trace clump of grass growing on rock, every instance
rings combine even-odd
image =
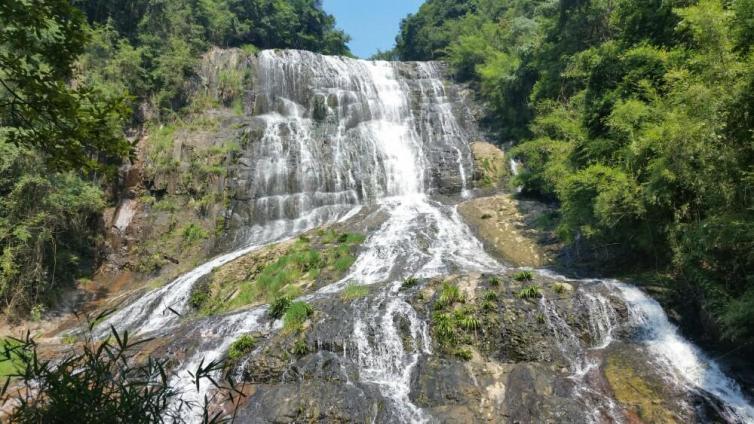
[[[403,280],[401,287],[401,289],[409,289],[414,287],[418,284],[419,280],[415,277],[411,276]]]
[[[453,353],[456,357],[465,361],[469,361],[473,358],[473,354],[471,350],[467,348],[459,348]]]
[[[288,331],[296,331],[300,329],[304,323],[313,312],[312,307],[307,303],[302,301],[298,301],[290,304],[283,316],[283,322],[284,328]]]
[[[443,285],[437,302],[438,306],[442,307],[451,305],[455,303],[460,303],[465,300],[458,287],[458,286],[445,282]]]
[[[345,301],[350,301],[367,296],[369,293],[369,288],[365,286],[356,284],[348,284],[342,292],[340,298]]]
[[[554,283],[553,289],[555,292],[556,293],[560,295],[564,294],[566,292],[566,288],[563,284],[557,283],[555,285]]]
[[[500,278],[496,276],[492,276],[488,278],[488,284],[492,287],[498,287],[500,284]]]
[[[306,355],[309,351],[309,347],[305,339],[301,338],[297,340],[296,341],[293,346],[292,351],[293,354],[300,357]]]
[[[485,292],[483,298],[485,301],[489,301],[492,302],[497,301],[498,297],[496,292],[491,290],[489,290]]]
[[[541,292],[540,288],[536,285],[529,285],[522,288],[516,295],[519,299],[528,299],[537,298],[541,297]]]
[[[512,278],[517,281],[531,281],[533,278],[533,274],[531,271],[527,270],[522,270],[524,271],[520,271],[513,274]]]
[[[253,336],[249,335],[242,335],[236,340],[231,344],[228,353],[228,358],[232,360],[237,360],[251,352],[254,348],[256,344],[256,340]]]
[[[278,319],[282,318],[290,306],[291,304],[291,299],[285,296],[283,296],[275,299],[270,305],[268,311],[268,316],[274,319]]]

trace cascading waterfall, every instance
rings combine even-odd
[[[431,354],[430,339],[427,324],[418,318],[416,311],[399,296],[400,282],[387,287],[376,299],[367,300],[370,304],[358,305],[363,311],[354,324],[353,339],[357,349],[356,355],[360,370],[360,382],[376,384],[385,397],[393,402],[393,408],[395,412],[395,420],[402,422],[427,422],[429,417],[409,400],[411,374],[418,361],[420,354]],[[412,344],[410,353],[405,351],[404,341],[395,324],[396,317],[408,320],[408,335]]]
[[[487,254],[453,207],[433,200],[428,196],[442,178],[458,182],[458,192],[465,193],[471,158],[468,146],[469,136],[456,120],[437,67],[419,63],[416,81],[400,77],[396,66],[407,66],[385,62],[368,62],[295,51],[267,52],[259,54],[259,84],[264,89],[256,104],[264,130],[262,139],[250,146],[259,165],[249,176],[248,188],[254,224],[263,227],[265,220],[297,219],[303,211],[315,211],[340,205],[374,204],[389,216],[379,229],[369,236],[364,250],[345,278],[308,297],[336,292],[347,284],[372,284],[413,275],[426,277],[458,271],[495,272],[505,268]],[[420,352],[429,353],[427,324],[419,320],[415,311],[391,291],[383,299],[386,312],[374,307],[354,323],[354,342],[365,382],[374,383],[392,404],[400,421],[422,420],[423,413],[408,400],[410,372]],[[218,360],[232,341],[245,332],[262,329],[256,322],[262,307],[233,315],[232,322],[245,322],[247,313],[249,324],[228,326],[223,320],[204,323],[203,333],[223,336],[207,348],[200,348],[182,366],[172,383],[190,392],[192,380],[185,374],[202,361]],[[173,282],[165,291],[172,294],[156,292],[149,295],[160,299],[161,305],[174,304],[173,308],[185,308],[186,299],[195,280],[213,268],[255,249],[248,247],[212,261]],[[421,345],[412,353],[406,353],[392,320],[397,313],[411,321],[411,338]],[[177,317],[153,314],[144,329],[155,330],[175,321]],[[318,121],[305,113],[311,100],[327,111]],[[364,328],[376,321],[384,324],[372,329],[379,344],[374,345],[364,338]],[[335,215],[328,208],[328,219],[308,218],[307,223],[331,222],[333,217],[343,217],[344,210]],[[452,163],[457,175],[437,176],[436,169],[448,169],[447,163]],[[411,104],[412,93],[419,95],[419,108]]]
[[[637,288],[618,282],[609,283],[621,292],[629,308],[630,324],[642,330],[641,339],[653,354],[653,358],[659,363],[673,383],[688,390],[698,392],[703,396],[711,396],[722,401],[722,415],[732,423],[754,423],[754,407],[746,399],[737,383],[723,373],[718,364],[681,336],[675,326],[670,323],[660,304]]]
[[[457,198],[469,196],[468,179],[473,166],[469,144],[475,133],[462,118],[457,93],[443,82],[441,65],[430,63],[371,62],[289,50],[261,52],[253,62],[254,88],[253,114],[248,119],[249,142],[243,153],[250,165],[238,175],[239,193],[232,210],[234,220],[246,224],[235,236],[240,249],[218,257],[128,305],[98,327],[102,335],[110,327],[148,332],[163,332],[180,324],[193,283],[215,268],[270,243],[283,240],[325,224],[348,220],[364,206],[380,211],[386,220],[370,234],[354,264],[343,279],[305,297],[309,300],[333,295],[349,284],[389,283],[378,296],[364,298],[349,341],[354,350],[343,353],[357,358],[360,383],[375,385],[390,404],[392,418],[399,423],[431,420],[427,413],[410,401],[411,374],[420,356],[432,354],[428,326],[398,292],[399,281],[408,276],[426,277],[473,272],[499,273],[507,268],[487,254],[452,205],[438,201],[437,192]],[[599,361],[593,353],[610,347],[619,321],[611,304],[612,294],[625,300],[632,317],[631,325],[644,329],[644,342],[678,385],[719,398],[731,422],[754,422],[754,411],[734,382],[726,377],[713,362],[705,368],[706,357],[678,335],[659,306],[636,289],[619,283],[584,279],[577,294],[587,313],[592,345],[584,345],[550,301],[543,298],[539,306],[571,367],[576,394],[593,412],[594,422],[607,415],[617,422],[620,412],[609,396],[589,386],[590,374],[599,371]],[[254,331],[273,332],[281,323],[264,323],[265,306],[191,323],[190,335],[201,341],[179,367],[171,384],[184,390],[190,400],[201,400],[208,388],[197,394],[186,371],[194,371],[200,362],[220,359],[237,336]],[[402,334],[394,321],[398,318],[408,321],[408,330]],[[611,300],[601,293],[611,289]],[[543,270],[548,277],[563,278]]]

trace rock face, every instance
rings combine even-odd
[[[503,187],[509,174],[509,167],[504,152],[497,147],[489,143],[478,141],[470,144],[471,149],[474,160],[474,182],[476,187],[485,190],[493,190]]]
[[[313,300],[314,314],[302,329],[278,332],[262,338],[249,359],[239,359],[240,375],[249,386],[248,397],[238,411],[241,422],[390,422],[402,421],[455,422],[562,423],[627,420],[631,422],[689,422],[707,417],[687,406],[696,402],[692,395],[660,383],[662,374],[647,365],[647,355],[633,341],[628,316],[628,310],[617,293],[607,286],[584,287],[539,276],[517,282],[518,275],[462,275],[423,281],[413,286],[396,284],[373,287],[363,298],[349,299],[340,296]],[[606,348],[614,339],[626,340]],[[526,292],[527,287],[537,287],[536,292]]]
[[[460,204],[458,210],[465,220],[472,228],[488,249],[494,252],[507,262],[516,266],[541,267],[548,263],[551,257],[547,252],[547,248],[540,243],[540,236],[525,224],[525,218],[519,208],[519,202],[508,194],[500,194],[493,196],[473,199]]]

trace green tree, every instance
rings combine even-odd
[[[83,51],[87,39],[83,15],[65,0],[7,0],[0,7],[0,138],[19,146],[29,146],[41,150],[50,164],[56,168],[81,167],[88,169],[99,168],[103,160],[116,161],[130,153],[130,146],[122,135],[122,122],[127,110],[122,97],[102,92],[91,86],[70,84],[74,61]]]

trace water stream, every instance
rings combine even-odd
[[[354,265],[344,278],[306,297],[312,299],[334,295],[348,284],[390,283],[376,296],[365,299],[350,336],[358,360],[361,383],[375,385],[391,405],[396,422],[432,421],[432,417],[409,400],[411,374],[420,355],[432,355],[428,325],[398,293],[399,282],[407,276],[428,277],[458,273],[504,271],[507,267],[488,255],[456,211],[455,201],[470,196],[469,181],[473,166],[469,144],[477,134],[456,87],[444,81],[441,64],[430,63],[373,62],[287,50],[260,52],[254,64],[254,114],[248,117],[250,128],[260,128],[260,136],[251,140],[244,154],[253,164],[244,177],[245,200],[237,202],[234,213],[247,218],[248,226],[237,234],[239,249],[218,257],[124,307],[98,328],[104,333],[109,325],[142,332],[164,332],[180,323],[194,282],[211,270],[270,243],[293,237],[317,226],[350,219],[363,205],[381,211],[387,217],[377,230],[370,233]],[[718,398],[730,422],[754,422],[754,411],[735,383],[724,375],[718,366],[680,336],[658,304],[633,287],[615,282],[598,282],[600,286],[624,300],[631,313],[631,325],[642,329],[644,342],[676,384]],[[589,351],[606,349],[612,342],[619,323],[609,300],[585,283],[579,295],[587,310],[593,344],[586,347],[546,298],[539,305],[570,365],[578,396],[593,410],[618,422],[620,412],[610,398],[588,386],[587,374],[598,371],[599,361]],[[266,307],[259,307],[202,322],[190,333],[202,340],[180,366],[172,383],[191,394],[193,382],[185,372],[194,370],[201,360],[208,361],[221,358],[238,335],[254,331],[276,331],[280,324],[263,324]],[[410,352],[394,323],[397,315],[409,321]],[[207,392],[203,391],[189,395],[198,400]]]

